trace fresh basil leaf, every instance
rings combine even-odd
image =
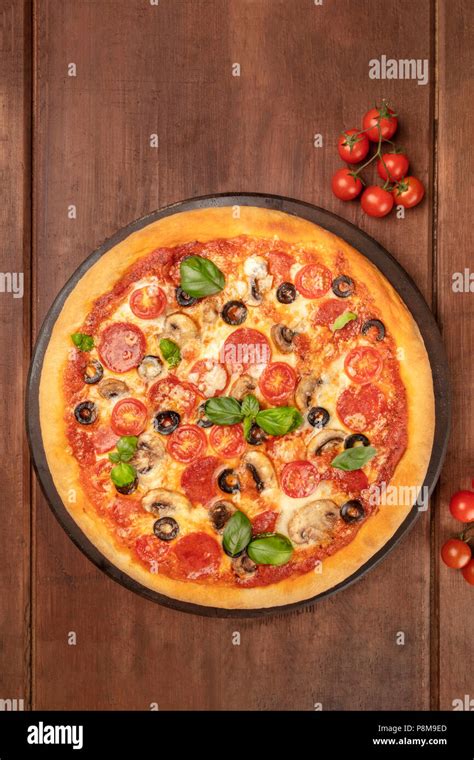
[[[284,435],[298,428],[303,422],[303,418],[299,411],[294,407],[290,406],[283,406],[259,411],[255,419],[256,423],[268,434],[279,436]]]
[[[199,256],[190,256],[181,261],[180,266],[181,288],[190,296],[199,298],[212,295],[218,293],[224,288],[225,282],[225,277],[221,270],[210,260]]]
[[[131,465],[124,462],[120,462],[111,469],[110,476],[114,484],[119,487],[127,486],[134,482],[136,475],[136,469]]]
[[[340,453],[332,460],[331,465],[336,468],[346,471],[350,471],[357,470],[361,468],[376,455],[377,452],[375,448],[371,446],[355,446],[355,447],[347,449]]]
[[[358,318],[356,313],[350,311],[346,311],[339,316],[335,320],[330,327],[331,331],[334,332],[341,329],[348,323]]]
[[[287,563],[293,554],[293,546],[289,538],[279,533],[265,534],[257,536],[248,544],[247,551],[250,558],[257,564],[274,565],[282,565]]]
[[[255,417],[259,411],[260,407],[258,399],[252,394],[248,394],[250,395],[245,396],[242,402],[242,414],[245,416]]]
[[[232,425],[241,421],[243,417],[240,403],[234,397],[225,397],[221,396],[208,399],[205,404],[205,412],[207,416],[214,424],[225,425]]]
[[[224,529],[223,536],[223,544],[225,549],[231,556],[235,556],[245,549],[252,537],[252,525],[248,517],[242,511],[236,511],[228,521]]]
[[[121,436],[117,442],[116,447],[121,461],[128,462],[132,458],[135,453],[137,446],[138,440],[138,436]]]
[[[252,416],[248,416],[244,418],[243,423],[243,434],[245,439],[248,440],[248,437],[251,429],[254,423],[254,419]]]
[[[111,462],[116,463],[120,462],[121,460],[120,454],[117,452],[115,451],[108,454],[108,457]]]
[[[90,351],[94,346],[94,338],[91,336],[80,332],[78,333],[73,333],[71,336],[72,341],[77,348],[82,351]]]
[[[164,338],[160,340],[159,347],[164,359],[168,362],[169,367],[172,368],[177,367],[181,360],[181,354],[179,346],[173,341],[170,339]]]

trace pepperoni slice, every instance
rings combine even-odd
[[[360,346],[353,349],[347,354],[344,364],[344,368],[347,375],[353,382],[360,384],[366,384],[378,378],[383,366],[383,358],[378,350],[369,346]]]
[[[266,364],[270,361],[271,355],[271,350],[270,345],[266,337],[260,332],[251,328],[239,328],[229,335],[224,344],[221,350],[220,362],[227,366],[230,373],[243,369],[248,369],[251,365]]]
[[[231,458],[239,456],[245,449],[246,445],[241,424],[227,426],[214,426],[211,431],[210,436],[210,442],[212,447],[218,454],[224,458]]]
[[[352,386],[345,390],[339,397],[336,406],[336,410],[341,422],[351,429],[358,432],[362,432],[373,425],[376,421],[378,417],[384,413],[386,409],[386,400],[384,395],[378,387],[370,384],[357,387]]]
[[[314,325],[331,327],[337,318],[347,311],[352,311],[351,304],[343,300],[329,299],[321,304],[318,308],[313,318]],[[360,331],[360,319],[349,321],[344,327],[334,333],[335,337],[340,337],[346,339],[354,336]]]
[[[319,298],[329,291],[332,281],[332,274],[325,266],[318,264],[309,264],[303,267],[298,272],[295,279],[295,285],[297,289],[304,297],[312,299]]]
[[[151,319],[160,316],[166,307],[167,301],[166,296],[162,289],[152,283],[151,285],[137,289],[133,292],[130,298],[130,307],[135,316],[144,319]]]
[[[122,373],[126,372],[133,368],[138,366],[142,360],[146,350],[146,342],[144,334],[137,326],[130,323],[120,322],[112,324],[105,328],[101,335],[98,349],[101,360],[104,365],[113,372]]]
[[[259,388],[266,399],[273,404],[277,404],[286,400],[289,396],[293,394],[296,386],[297,378],[296,374],[292,367],[284,362],[277,362],[268,365],[262,375],[259,382]]]
[[[198,459],[184,470],[181,477],[181,486],[188,497],[191,501],[205,504],[216,495],[217,487],[215,476],[215,472],[219,465],[219,460],[215,457],[209,456]]]
[[[160,380],[151,386],[148,393],[150,401],[153,403],[158,411],[172,410],[182,414],[189,414],[195,406],[197,395],[191,384],[179,381],[176,376],[172,375]]]
[[[222,555],[222,551],[217,541],[208,534],[199,530],[198,532],[191,533],[178,540],[174,547],[174,553],[179,563],[180,569],[186,578],[191,579],[197,579],[215,574],[219,567]]]
[[[251,521],[252,525],[253,535],[257,535],[263,533],[270,532],[274,532],[278,513],[272,510],[268,510],[259,514]]]
[[[311,495],[314,491],[319,481],[319,475],[315,467],[309,461],[303,460],[292,462],[284,467],[281,474],[281,487],[287,495],[293,498],[302,498]]]
[[[167,451],[173,458],[182,463],[188,464],[202,456],[206,449],[207,445],[207,440],[203,431],[196,425],[183,425],[176,430],[170,437],[167,444]]]
[[[147,420],[147,408],[140,400],[132,398],[126,398],[117,402],[113,409],[111,419],[111,425],[115,433],[119,436],[138,435],[143,431],[146,426]]]
[[[103,426],[95,431],[92,437],[93,444],[95,452],[99,454],[106,453],[115,447],[119,436],[108,426]]]
[[[268,258],[269,272],[279,281],[288,281],[290,278],[290,272],[291,268],[295,263],[295,259],[289,254],[283,251],[269,251]]]
[[[345,471],[335,468],[330,468],[322,477],[323,480],[330,480],[345,493],[358,494],[369,486],[366,474],[361,470],[349,471]]]
[[[90,481],[92,485],[97,491],[105,493],[110,486],[111,482],[110,477],[110,472],[113,464],[107,458],[103,458],[95,463],[92,469]]]
[[[133,516],[138,513],[141,509],[140,503],[135,500],[124,498],[116,498],[113,503],[111,509],[111,514],[112,518],[117,525],[121,527],[129,527],[132,522]]]
[[[135,543],[135,551],[140,560],[152,569],[162,559],[166,556],[170,549],[169,543],[162,541],[153,535],[143,535],[138,538]]]
[[[222,395],[226,389],[229,379],[225,367],[214,359],[200,359],[192,367],[188,375],[188,379],[197,389],[200,394],[207,398]]]

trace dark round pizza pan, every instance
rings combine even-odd
[[[231,206],[252,206],[281,211],[313,222],[342,238],[364,255],[380,270],[395,288],[411,312],[422,334],[431,364],[435,397],[435,431],[433,448],[424,484],[430,495],[438,479],[448,444],[450,420],[450,396],[447,360],[437,324],[421,293],[411,278],[395,259],[375,240],[347,221],[323,209],[304,202],[278,196],[247,193],[235,193],[200,197],[183,201],[154,212],[132,223],[114,235],[88,257],[74,273],[55,299],[42,325],[33,354],[27,383],[26,402],[26,421],[29,444],[35,470],[48,503],[63,528],[77,546],[94,564],[117,582],[146,598],[171,608],[200,615],[219,617],[252,617],[287,611],[309,605],[349,586],[378,564],[394,547],[412,526],[420,514],[420,509],[415,505],[394,535],[380,550],[355,573],[339,584],[312,598],[296,603],[269,608],[252,610],[229,610],[209,607],[178,601],[153,591],[135,581],[106,559],[89,540],[75,522],[63,504],[54,484],[47,462],[41,434],[39,414],[39,384],[44,356],[54,324],[67,297],[88,269],[106,252],[134,232],[159,219],[192,209]]]

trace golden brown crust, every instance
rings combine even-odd
[[[175,599],[208,606],[249,609],[291,604],[314,596],[336,586],[354,573],[385,545],[402,523],[412,508],[410,503],[382,507],[364,524],[351,543],[323,562],[322,572],[313,571],[269,586],[243,589],[199,584],[151,574],[123,550],[117,548],[104,525],[97,520],[80,487],[78,462],[69,454],[64,422],[63,373],[71,333],[80,327],[96,298],[110,289],[130,265],[154,248],[172,246],[195,240],[203,242],[245,234],[263,238],[277,237],[290,243],[312,244],[333,253],[340,251],[350,260],[352,271],[366,286],[375,299],[379,310],[395,341],[400,354],[400,373],[407,392],[408,418],[408,445],[391,481],[392,486],[419,489],[424,480],[431,453],[434,430],[434,398],[430,364],[418,327],[398,295],[376,267],[344,241],[310,222],[279,212],[250,207],[240,207],[240,218],[235,218],[235,206],[184,212],[160,220],[131,235],[105,254],[88,270],[69,296],[55,324],[43,363],[40,385],[40,415],[43,440],[49,467],[57,490],[72,517],[89,539],[112,563],[144,586]]]

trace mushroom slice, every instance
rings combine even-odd
[[[146,381],[150,381],[159,377],[163,370],[163,363],[158,356],[151,355],[145,355],[137,369],[139,376]]]
[[[333,501],[326,499],[321,499],[310,502],[297,509],[293,514],[288,524],[288,534],[293,543],[299,545],[313,543],[321,543],[330,539],[333,528],[339,516],[339,510],[337,506]]]
[[[248,451],[242,458],[242,463],[250,473],[254,481],[258,492],[261,493],[277,486],[277,477],[272,463],[268,456],[259,451]]]
[[[268,266],[266,261],[263,257],[255,255],[247,258],[244,264],[244,271],[248,278],[248,293],[246,299],[246,303],[251,306],[257,306],[261,304],[262,300],[262,294],[270,290],[273,282],[273,277],[268,274]]]
[[[159,437],[153,433],[149,432],[139,436],[136,451],[131,461],[136,470],[139,475],[146,475],[154,468],[158,461],[164,457],[165,451],[163,444]]]
[[[274,324],[271,329],[271,337],[277,348],[283,353],[290,353],[294,351],[294,339],[297,333],[283,324]]]
[[[344,431],[336,429],[325,428],[314,432],[311,436],[308,442],[307,449],[308,456],[317,456],[325,450],[336,447],[345,440],[346,434]]]
[[[257,567],[256,563],[252,560],[245,551],[240,555],[232,559],[231,565],[233,570],[239,578],[248,578],[255,574]]]
[[[113,378],[107,378],[99,382],[97,387],[100,395],[106,399],[113,399],[126,394],[129,389],[127,384],[120,380]]]
[[[242,374],[237,380],[231,388],[230,395],[240,401],[247,395],[253,393],[257,386],[257,381],[247,374]]]
[[[197,326],[193,319],[187,315],[178,312],[168,316],[165,321],[164,332],[179,344],[182,344],[198,337],[199,331]]]
[[[164,489],[154,489],[147,492],[143,497],[141,501],[142,507],[148,512],[154,515],[158,515],[162,516],[174,511],[182,511],[191,510],[191,503],[184,495],[177,492]]]
[[[218,308],[212,303],[208,302],[203,304],[202,311],[202,318],[203,322],[210,324],[216,321],[219,315]]]
[[[315,395],[316,397],[316,391],[319,385],[321,385],[321,380],[315,373],[311,373],[302,377],[297,386],[295,394],[295,400],[299,409],[304,412],[313,406],[317,406]]]

